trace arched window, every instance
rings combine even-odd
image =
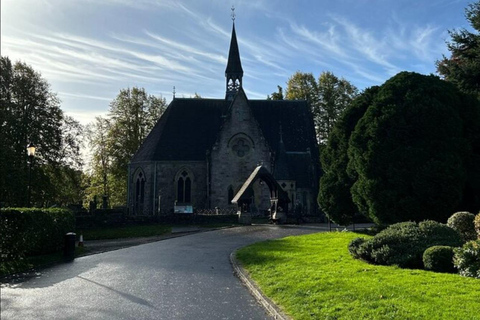
[[[184,191],[185,185],[183,177],[180,177],[177,182],[177,201],[180,202],[184,202]]]
[[[142,171],[140,171],[137,175],[135,186],[135,196],[134,203],[135,213],[138,214],[143,214],[143,210],[145,197],[145,177]]]
[[[186,170],[182,170],[181,169],[180,174],[177,174],[176,183],[176,198],[177,202],[182,203],[191,203],[192,201],[192,183],[193,178],[191,174]]]
[[[191,201],[191,180],[188,176],[185,180],[185,184],[184,193],[185,202],[190,203]]]

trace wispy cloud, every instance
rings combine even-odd
[[[105,101],[111,101],[114,99],[110,98],[98,96],[95,96],[83,94],[71,93],[63,92],[58,95],[61,97],[69,97],[85,99],[89,99]]]
[[[50,81],[68,108],[78,110],[81,102],[88,110],[107,108],[110,95],[112,100],[120,88],[131,86],[143,86],[150,92],[156,92],[171,96],[171,87],[176,86],[178,95],[191,96],[196,92],[205,97],[220,97],[224,95],[224,76],[232,24],[229,16],[231,4],[221,0],[212,0],[208,3],[191,0],[83,0],[73,1],[51,0],[34,1],[26,0],[13,0],[2,3],[2,53],[30,64]],[[318,73],[328,70],[353,82],[361,88],[382,83],[400,70],[409,70],[427,73],[434,71],[434,63],[445,51],[444,41],[447,35],[442,19],[453,15],[452,11],[457,7],[459,16],[450,28],[465,25],[462,7],[468,0],[436,0],[415,4],[415,10],[399,10],[406,5],[380,1],[362,1],[344,0],[326,6],[324,1],[309,2],[307,6],[276,0],[234,0],[237,14],[236,28],[245,76],[245,89],[252,98],[262,98],[276,89],[277,84],[283,85],[296,70]],[[428,12],[424,19],[419,19],[418,9]],[[434,10],[443,10],[441,18],[436,18]],[[375,6],[375,14],[367,12]]]

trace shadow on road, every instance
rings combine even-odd
[[[143,305],[153,309],[159,310],[158,309],[146,300],[127,293],[122,292],[102,284],[92,280],[85,278],[81,276],[77,276],[77,278],[78,278],[101,287],[113,292],[134,303]]]

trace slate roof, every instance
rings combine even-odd
[[[170,104],[160,119],[146,138],[142,145],[132,159],[132,163],[136,162],[170,160],[206,160],[206,151],[211,148],[217,136],[223,120],[222,116],[226,111],[228,103],[225,99],[193,99],[175,98]]]
[[[317,178],[310,168],[310,167],[312,164],[311,159],[311,155],[307,153],[287,153],[287,161],[290,175],[295,177],[296,183],[296,188],[310,188],[318,183]],[[313,166],[319,163],[314,161]],[[317,175],[318,173],[318,169],[319,165],[317,165]],[[309,167],[307,170],[306,166]]]
[[[212,147],[217,137],[230,103],[223,99],[199,99],[177,98],[172,101],[163,115],[154,127],[130,162],[179,160],[188,161],[202,161],[206,159],[206,151]],[[251,109],[268,143],[274,152],[278,152],[280,140],[280,125],[282,126],[284,146],[287,152],[305,152],[309,147],[313,158],[318,160],[318,149],[315,138],[313,123],[308,106],[305,101],[255,100],[248,100]]]
[[[277,150],[276,155],[275,165],[273,174],[275,179],[278,180],[294,180],[292,175],[290,173],[285,147],[282,139],[281,139]],[[281,137],[282,138],[283,133]]]

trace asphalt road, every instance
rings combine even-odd
[[[43,271],[33,278],[17,284],[4,284],[1,288],[1,320],[14,319],[200,319],[271,319],[235,276],[229,261],[229,254],[236,249],[258,241],[294,235],[318,232],[323,229],[304,226],[297,227],[268,225],[241,227],[205,232],[160,241],[109,252],[78,258],[72,263],[59,265]]]

